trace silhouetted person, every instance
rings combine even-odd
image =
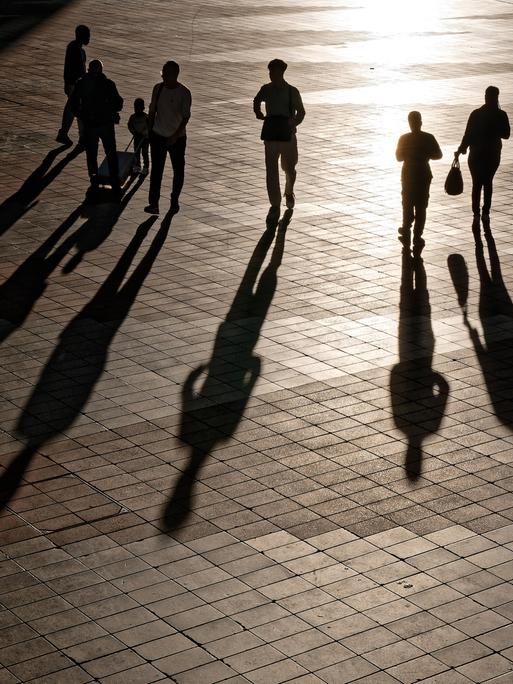
[[[179,212],[179,197],[184,183],[186,140],[186,127],[191,115],[191,92],[177,80],[180,69],[178,64],[173,61],[167,61],[161,71],[162,83],[154,85],[149,111],[151,158],[152,161],[148,204],[144,209],[147,213],[158,214],[162,179],[167,154],[169,154],[173,170],[173,181],[171,197],[171,213]]]
[[[134,142],[134,149],[136,153],[136,163],[133,169],[135,173],[140,173],[143,175],[147,175],[149,167],[149,117],[145,110],[145,104],[143,98],[136,98],[134,101],[134,113],[130,116],[127,126],[133,136]],[[143,159],[143,166],[141,170],[141,154]]]
[[[448,384],[442,375],[434,371],[432,367],[435,341],[431,323],[431,310],[424,266],[421,259],[413,259],[405,248],[402,258],[402,270],[400,296],[399,341],[399,363],[392,368],[390,379],[391,400],[395,425],[407,436],[408,444],[405,460],[406,476],[411,480],[416,480],[420,476],[422,467],[422,443],[426,437],[437,432],[443,418],[449,390]]]
[[[426,212],[429,200],[429,193],[432,176],[429,161],[442,158],[442,153],[438,143],[433,135],[422,131],[422,118],[420,112],[413,111],[408,114],[408,121],[411,131],[401,136],[397,145],[396,156],[397,160],[403,162],[401,174],[402,194],[403,222],[399,232],[404,245],[409,249],[411,241],[411,228],[414,224],[413,247],[414,255],[420,255],[425,243],[422,237],[426,219]]]
[[[84,25],[78,25],[75,30],[75,39],[70,42],[67,46],[65,55],[64,72],[64,92],[68,98],[63,111],[61,127],[56,137],[56,141],[69,146],[73,144],[69,136],[69,132],[75,115],[71,106],[70,100],[75,84],[86,72],[86,54],[83,46],[88,45],[90,40],[90,29]],[[83,144],[83,128],[80,118],[77,118],[77,122],[79,131],[79,142]]]
[[[111,186],[115,191],[119,191],[119,174],[114,125],[119,122],[119,113],[123,106],[123,100],[119,94],[113,81],[107,78],[103,72],[103,63],[99,60],[92,60],[89,64],[88,73],[77,81],[71,97],[71,105],[74,112],[83,121],[87,161],[89,175],[92,187],[98,183],[98,143],[102,141],[108,163]]]
[[[180,439],[191,447],[189,462],[176,483],[169,502],[164,512],[164,522],[168,528],[175,529],[183,523],[191,512],[194,486],[199,472],[215,445],[227,440],[233,435],[243,415],[254,386],[260,374],[261,361],[254,351],[277,286],[277,273],[283,257],[286,228],[293,212],[289,209],[281,221],[270,261],[258,279],[259,274],[275,234],[275,229],[265,231],[256,246],[226,318],[218,329],[211,358],[208,365],[200,365],[189,374],[182,391],[182,418],[180,428]],[[194,386],[203,373],[201,388],[196,391]],[[225,400],[219,399],[220,395],[225,395]]]
[[[480,212],[481,192],[483,193],[482,215],[485,220],[489,215],[491,207],[493,188],[493,179],[500,163],[502,144],[502,139],[510,138],[510,126],[507,114],[499,107],[499,89],[494,86],[488,86],[485,92],[485,104],[470,114],[462,141],[458,149],[455,153],[455,157],[466,153],[469,147],[468,163],[472,179],[472,209],[474,216],[479,216]]]
[[[287,209],[292,209],[295,203],[294,188],[298,158],[298,152],[296,131],[306,115],[299,90],[285,81],[284,74],[288,65],[281,59],[272,59],[268,65],[270,82],[262,86],[253,101],[253,109],[257,119],[264,120],[261,136],[265,147],[266,181],[270,206],[270,216],[279,216],[282,197],[281,193],[279,171],[279,161],[285,174],[285,196]],[[264,117],[261,107],[264,102],[266,113]]]

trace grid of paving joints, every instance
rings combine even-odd
[[[471,233],[468,171],[464,197],[443,196],[443,178],[469,112],[480,104],[485,85],[497,83],[505,111],[513,113],[509,31],[513,17],[506,3],[455,0],[413,9],[402,3],[382,9],[372,2],[274,3],[123,3],[77,0],[55,12],[0,52],[1,194],[0,334],[1,404],[0,462],[4,473],[16,463],[20,480],[0,518],[0,682],[140,684],[159,682],[342,684],[513,682],[513,673],[512,308],[508,287],[513,276],[510,185],[513,157],[507,142],[495,184],[492,232],[477,250]],[[86,183],[84,155],[52,151],[62,103],[60,75],[63,47],[75,24],[91,24],[90,57],[101,57],[126,101],[117,139],[129,142],[125,126],[134,96],[147,96],[165,58],[176,58],[193,96],[186,183],[179,214],[171,220],[144,217],[147,184],[133,185],[121,205],[81,209]],[[276,55],[289,61],[290,81],[301,89],[308,114],[301,129],[297,206],[289,224],[265,233],[266,201],[258,123],[252,118],[251,99],[266,76],[265,63]],[[395,143],[412,108],[418,108],[445,153],[434,169],[423,263],[412,282],[396,237],[400,205]],[[466,312],[462,311],[447,265],[449,254],[463,256],[469,276]]]

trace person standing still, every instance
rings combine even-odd
[[[455,154],[455,159],[469,150],[468,164],[472,179],[472,210],[475,218],[480,216],[481,191],[483,194],[482,219],[488,220],[491,207],[493,188],[493,178],[500,164],[502,140],[510,138],[510,126],[508,116],[499,106],[499,89],[494,86],[488,86],[485,92],[485,104],[470,114],[462,141]]]
[[[78,25],[75,30],[75,39],[70,42],[67,46],[65,55],[64,72],[64,89],[67,99],[63,112],[61,127],[56,137],[56,141],[70,147],[73,143],[69,135],[69,131],[73,123],[74,115],[71,107],[70,100],[75,84],[86,72],[86,54],[83,46],[89,45],[90,39],[90,29],[84,25]],[[79,133],[79,143],[82,144],[83,133],[81,120],[77,118],[77,122]]]
[[[282,197],[281,193],[279,171],[279,160],[285,175],[285,196],[287,209],[291,209],[295,206],[294,185],[296,178],[296,167],[298,160],[298,153],[296,133],[297,127],[305,118],[305,111],[299,90],[285,81],[284,74],[288,66],[282,59],[272,59],[268,65],[270,82],[262,86],[253,101],[253,110],[257,119],[264,120],[261,137],[264,142],[265,151],[266,181],[270,207],[269,215],[279,216]],[[264,116],[261,107],[264,102],[266,113]]]
[[[71,107],[76,116],[81,118],[84,126],[84,134],[88,169],[91,185],[95,186],[98,182],[98,145],[100,139],[103,144],[108,163],[111,186],[115,192],[119,192],[120,188],[119,174],[114,125],[120,121],[119,113],[123,106],[123,100],[117,90],[115,83],[106,77],[103,71],[103,63],[99,60],[92,60],[89,64],[88,73],[77,82],[71,97]]]
[[[161,71],[162,83],[154,85],[149,111],[150,142],[151,156],[151,168],[148,204],[144,209],[145,213],[158,214],[162,180],[167,153],[169,155],[173,170],[173,178],[170,209],[172,213],[177,213],[179,209],[179,198],[184,182],[186,140],[186,127],[191,115],[191,93],[188,88],[178,82],[179,66],[175,61],[167,61]]]
[[[433,135],[421,130],[422,126],[422,118],[420,112],[413,111],[408,114],[408,121],[411,132],[403,135],[399,138],[396,151],[396,159],[403,162],[401,173],[402,195],[403,221],[399,234],[404,246],[410,249],[411,233],[411,227],[414,223],[413,251],[414,256],[419,256],[425,243],[422,237],[425,224],[432,174],[429,161],[442,158],[442,152],[437,141]]]

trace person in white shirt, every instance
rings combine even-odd
[[[171,210],[174,214],[179,211],[179,198],[184,181],[186,138],[186,127],[190,118],[191,108],[191,93],[184,85],[178,82],[179,66],[175,61],[169,61],[164,64],[161,74],[163,82],[154,86],[149,111],[151,156],[152,162],[149,193],[149,202],[144,211],[151,214],[159,214],[159,203],[162,179],[167,154],[169,154],[173,170],[173,181],[171,199]]]
[[[286,205],[288,209],[293,209],[295,202],[293,189],[296,178],[296,166],[298,159],[296,132],[297,127],[304,119],[305,111],[299,90],[285,82],[284,75],[287,65],[283,60],[273,59],[268,65],[270,82],[261,87],[253,102],[253,109],[257,119],[264,120],[261,136],[265,146],[265,154],[267,189],[271,208],[269,214],[279,216],[282,195],[280,187],[279,168],[279,162],[281,157],[281,165],[286,177],[285,191]],[[265,102],[266,114],[261,111],[261,104]]]

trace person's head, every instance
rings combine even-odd
[[[421,130],[422,124],[422,117],[420,112],[416,111],[411,111],[408,115],[408,121],[410,128],[412,132],[417,132]]]
[[[88,73],[95,75],[101,74],[103,71],[103,65],[101,61],[97,59],[93,59],[95,60],[90,61],[88,67]]]
[[[288,65],[284,61],[280,59],[274,59],[269,62],[268,67],[270,80],[274,83],[282,81],[286,70]]]
[[[136,98],[134,101],[134,112],[137,113],[143,113],[145,109],[145,104],[143,99],[141,98]]]
[[[161,73],[164,84],[174,85],[177,81],[180,70],[178,63],[172,60],[170,60],[163,65]]]
[[[88,45],[90,40],[90,30],[88,26],[82,25],[78,25],[75,29],[75,36],[77,41],[82,45]]]
[[[488,86],[485,91],[485,103],[490,106],[499,107],[499,88],[492,86]]]

